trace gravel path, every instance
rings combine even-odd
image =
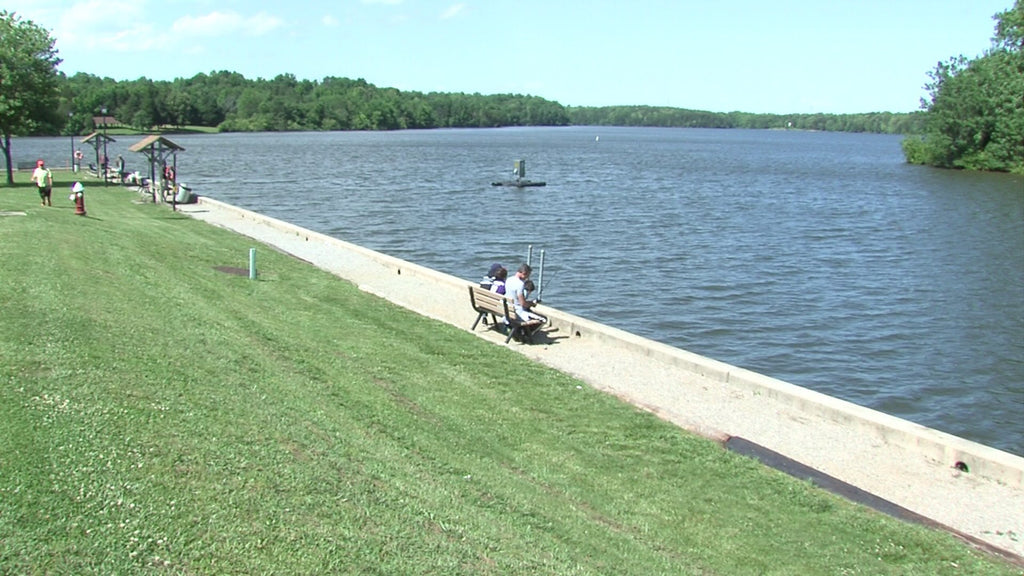
[[[621,332],[548,307],[543,312],[552,318],[551,328],[541,342],[531,345],[509,344],[522,355],[571,375],[688,430],[723,441],[733,436],[748,440],[897,505],[1002,553],[1024,567],[1024,459],[920,426]],[[469,305],[466,281],[206,198],[178,208],[192,217],[228,229],[295,256],[355,283],[362,289],[428,316],[469,330],[476,315]],[[500,344],[504,337],[478,326],[477,335]],[[962,458],[972,466],[969,474],[955,468],[955,462]],[[430,282],[436,289],[422,290],[423,282]]]

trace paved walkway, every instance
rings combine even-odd
[[[733,436],[745,439],[897,505],[998,551],[1024,566],[1024,459],[760,376],[768,385],[750,385],[757,375],[625,333],[549,308],[553,328],[544,342],[532,345],[509,344],[523,355],[573,376],[691,431],[723,441]],[[335,239],[202,197],[198,204],[178,206],[194,218],[240,233],[351,281],[363,289],[425,315],[469,330],[475,316],[468,303],[468,282]],[[951,459],[964,452],[980,455],[969,474],[957,469]],[[505,340],[499,334],[478,327],[476,333],[499,344]],[[422,290],[424,281],[437,289]]]

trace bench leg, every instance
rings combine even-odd
[[[507,326],[508,334],[505,343],[509,343],[514,337],[518,341],[526,343],[533,343],[533,332],[541,325],[527,324],[518,322]]]
[[[474,330],[482,319],[486,322],[486,318],[487,314],[486,312],[480,312],[482,313],[478,313],[478,315],[471,328],[471,331]]]

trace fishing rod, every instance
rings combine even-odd
[[[544,269],[544,260],[545,252],[542,248],[540,251],[540,260],[538,272],[538,279],[536,283],[537,289],[537,302],[541,301],[543,287],[545,286],[543,273]],[[526,264],[532,266],[533,245],[528,245]]]
[[[537,301],[539,302],[541,299],[541,295],[544,283],[543,281],[544,277],[543,275],[544,267],[544,258],[545,252],[542,248],[540,251],[540,262],[537,285]]]

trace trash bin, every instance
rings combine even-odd
[[[186,204],[192,202],[192,194],[190,189],[184,184],[180,184],[178,188],[177,194],[175,199],[176,203]]]

